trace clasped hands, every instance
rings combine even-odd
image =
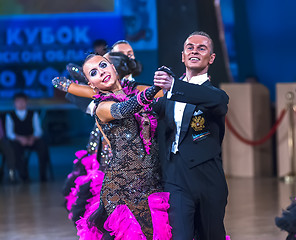
[[[175,76],[174,73],[167,67],[163,66],[159,68],[158,69],[154,75],[154,85],[159,87],[163,89],[164,90],[169,91],[171,87],[173,80]]]
[[[18,135],[17,134],[16,139],[22,146],[32,146],[34,143],[36,139],[37,138],[32,135],[30,136],[24,136]]]

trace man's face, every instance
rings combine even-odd
[[[120,52],[124,54],[130,58],[133,59],[135,59],[134,52],[132,48],[129,44],[125,43],[120,43],[118,44],[113,47],[112,52]]]
[[[18,110],[25,110],[27,107],[27,100],[24,98],[16,98],[14,101],[15,108]]]
[[[189,37],[188,37],[184,44],[184,49],[182,53],[182,61],[186,67],[186,69],[196,71],[201,74],[206,73],[208,70],[210,64],[212,64],[215,58],[215,54],[211,52],[211,44],[210,39],[204,36],[200,35],[194,35]]]

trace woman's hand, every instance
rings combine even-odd
[[[54,87],[62,91],[67,92],[68,92],[68,89],[71,83],[73,82],[65,77],[54,77],[56,78],[52,79],[52,83]]]
[[[56,78],[52,79],[52,83],[54,87],[60,90],[80,97],[93,98],[94,95],[96,95],[96,91],[93,89],[88,85],[81,85],[74,82],[70,80],[65,77],[54,77]]]

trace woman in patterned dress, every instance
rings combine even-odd
[[[78,235],[83,239],[164,239],[171,239],[170,227],[168,223],[167,210],[169,206],[168,202],[169,194],[164,192],[161,184],[160,167],[157,145],[154,136],[157,122],[149,105],[158,96],[162,96],[162,92],[158,93],[160,89],[155,86],[149,87],[136,85],[127,81],[121,82],[113,65],[104,57],[97,55],[91,55],[86,58],[83,68],[84,75],[89,82],[90,87],[76,84],[64,78],[53,78],[53,85],[59,89],[84,97],[94,97],[96,101],[95,117],[104,134],[110,143],[112,153],[112,157],[106,165],[103,183],[101,187],[95,180],[93,190],[102,188],[98,198],[93,198],[83,218],[77,221]]]
[[[80,150],[75,153],[76,158],[73,162],[73,169],[71,173],[69,173],[64,184],[62,193],[63,193],[65,201],[65,207],[68,212],[68,218],[74,222],[74,224],[82,217],[83,217],[86,210],[86,206],[88,206],[88,200],[94,196],[90,190],[90,184],[92,180],[89,178],[88,173],[92,170],[101,170],[100,174],[103,175],[105,164],[112,155],[110,148],[102,136],[96,124],[95,125],[92,130],[85,150]],[[124,79],[131,74],[138,73],[139,71],[138,61],[132,58],[131,58],[120,52],[108,52],[108,59],[115,67],[119,75],[120,79]],[[81,67],[75,64],[69,63],[66,68],[72,78],[76,83],[83,84],[87,83]],[[81,110],[90,114],[92,114],[85,110],[85,102],[89,102],[91,101],[68,93],[67,92],[68,100],[81,108]]]

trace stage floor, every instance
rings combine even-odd
[[[67,213],[63,205],[63,198],[61,192],[63,181],[72,166],[73,149],[69,149],[72,154],[70,154],[68,169],[63,170],[56,168],[57,175],[54,181],[43,183],[39,183],[37,179],[33,179],[31,183],[25,184],[10,185],[6,183],[0,184],[0,239],[11,240],[68,240],[78,239],[75,228],[71,221],[67,219]],[[287,184],[275,178],[228,178],[229,194],[228,203],[226,211],[225,224],[228,236],[229,234],[232,240],[285,240],[287,233],[279,230],[274,223],[274,218],[281,215],[281,210],[290,204],[290,196],[295,194],[296,184]],[[61,149],[56,149],[57,153],[61,153]]]

